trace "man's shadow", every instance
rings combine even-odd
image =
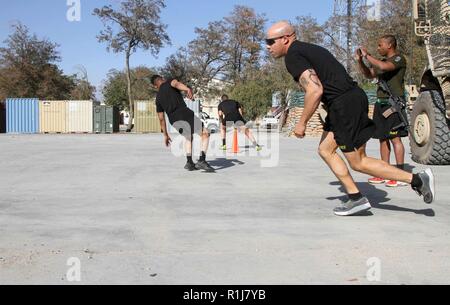
[[[213,160],[207,162],[217,171],[219,171],[228,168],[238,165],[243,165],[246,163],[235,159],[229,159],[223,158],[220,158]]]
[[[415,168],[416,167],[410,164],[406,163],[404,165],[404,170],[408,172],[412,173]]]
[[[356,182],[356,184],[361,193],[367,196],[373,208],[393,211],[414,213],[419,215],[423,215],[429,217],[434,217],[435,213],[433,209],[426,209],[418,210],[407,208],[401,207],[394,205],[382,204],[391,200],[388,196],[387,198],[388,192],[381,190],[370,184],[361,182]],[[348,197],[343,186],[342,186],[340,182],[336,181],[330,183],[330,185],[339,186],[339,191],[345,194],[344,196],[330,197],[326,198],[329,200],[341,200],[343,201],[348,199]],[[360,215],[370,216],[373,214],[369,212]]]
[[[243,151],[248,151],[252,149],[256,149],[255,146],[251,145],[247,145],[243,146],[239,146],[239,148],[245,150]],[[261,148],[265,146],[261,145],[260,145]]]

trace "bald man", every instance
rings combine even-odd
[[[435,197],[434,178],[432,171],[428,169],[417,174],[412,174],[392,166],[383,161],[367,157],[366,152],[366,142],[374,135],[375,127],[372,121],[368,117],[368,99],[365,93],[349,75],[345,69],[329,51],[319,46],[303,42],[297,40],[294,28],[287,21],[282,21],[273,25],[267,32],[266,41],[267,49],[274,58],[284,57],[287,70],[305,92],[303,114],[295,128],[294,134],[299,138],[304,138],[307,124],[322,101],[328,110],[328,114],[319,148],[319,154],[342,184],[348,195],[348,199],[340,206],[334,209],[334,213],[339,216],[348,216],[357,214],[370,209],[371,205],[368,199],[361,194],[352,177],[346,164],[337,152],[339,147],[352,169],[356,171],[389,180],[401,181],[409,184],[428,204],[433,202]]]

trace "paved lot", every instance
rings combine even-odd
[[[364,284],[378,278],[378,284],[411,284],[450,283],[450,167],[433,167],[437,178],[438,197],[435,204],[428,206],[408,187],[394,190],[366,185],[367,176],[356,174],[355,178],[374,205],[372,212],[364,216],[341,218],[333,216],[332,210],[343,194],[336,180],[316,154],[317,138],[301,140],[281,137],[279,141],[279,164],[275,167],[261,167],[261,159],[267,159],[268,145],[259,157],[241,141],[241,154],[235,156],[214,150],[209,159],[218,170],[216,174],[188,173],[183,170],[185,158],[175,157],[163,146],[161,135],[0,135],[0,284],[67,284],[68,258],[75,257],[81,261],[81,284],[316,284]],[[377,143],[370,142],[369,153],[377,157]],[[276,162],[277,145],[273,145],[272,161]],[[408,161],[416,172],[424,167]],[[213,138],[216,147],[219,139],[216,134]]]

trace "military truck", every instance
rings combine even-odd
[[[438,165],[450,165],[450,159],[450,74],[450,0],[413,0],[413,12],[415,24],[415,34],[424,38],[428,60],[428,65],[423,74],[419,88],[419,95],[412,110],[410,121],[411,127],[410,142],[413,161],[423,164]]]

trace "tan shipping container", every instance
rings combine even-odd
[[[67,105],[67,101],[39,101],[39,129],[40,133],[67,133],[66,118],[67,110],[66,112]]]
[[[67,106],[67,131],[70,133],[93,133],[93,101],[68,101]]]
[[[158,117],[156,110],[156,103],[151,101],[135,101],[134,110],[135,108],[135,117],[134,121],[135,125],[134,127],[134,131],[140,133],[160,133],[161,129]]]

